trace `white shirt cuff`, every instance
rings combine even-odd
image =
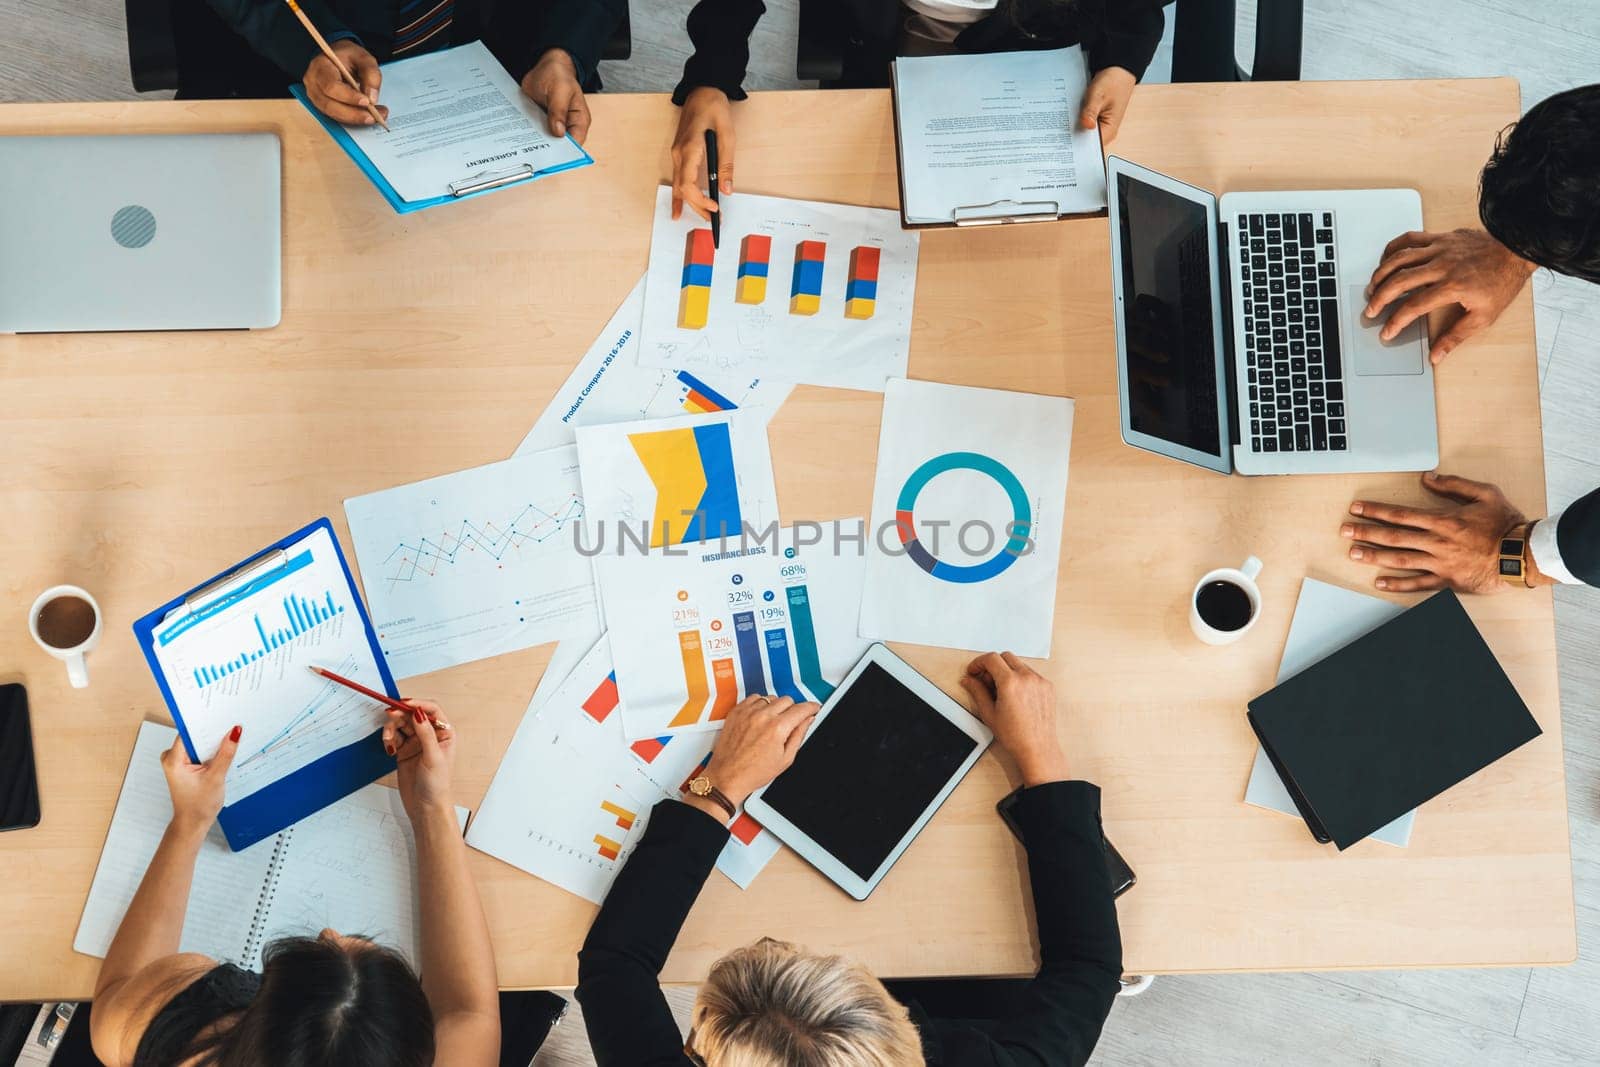
[[[1577,585],[1584,584],[1568,570],[1559,552],[1557,537],[1557,528],[1562,512],[1537,521],[1534,527],[1529,542],[1530,553],[1534,563],[1542,574],[1562,584]]]

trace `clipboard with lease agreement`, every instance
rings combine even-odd
[[[1105,168],[1098,129],[1082,129],[1077,122],[1089,78],[1084,52],[1077,46],[1065,49],[895,58],[890,67],[903,229],[950,227],[1054,220],[1075,215],[1103,214],[1107,204]]]
[[[308,100],[302,84],[289,88],[381,192],[396,212],[404,214],[497,190],[592,163],[593,159],[569,134],[560,138],[550,133],[545,111],[528,98],[482,42],[475,42],[382,65],[381,98],[390,110],[387,131],[376,125],[347,127],[319,112]]]
[[[136,621],[133,630],[172,714],[191,761],[209,760],[236,723],[244,730],[227,778],[220,824],[231,849],[240,850],[285,828],[394,770],[395,762],[381,744],[385,709],[377,702],[306,669],[318,665],[395,697],[398,693],[329,520],[323,517]]]

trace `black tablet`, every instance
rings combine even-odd
[[[749,799],[746,810],[758,821],[856,899],[865,899],[993,740],[989,730],[961,706],[881,644],[875,644],[845,678],[820,710],[791,768]]]

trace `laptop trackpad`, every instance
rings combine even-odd
[[[1419,375],[1424,371],[1427,316],[1416,319],[1389,342],[1380,340],[1380,331],[1400,301],[1393,302],[1374,319],[1367,319],[1363,314],[1367,299],[1364,285],[1354,284],[1345,286],[1344,310],[1348,328],[1345,334],[1350,349],[1349,362],[1356,375]]]

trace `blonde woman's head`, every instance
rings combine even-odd
[[[923,1067],[920,1038],[905,1009],[866,969],[836,956],[812,956],[787,943],[766,939],[728,954],[714,965],[698,996],[692,1014],[691,1049],[710,1067]]]

